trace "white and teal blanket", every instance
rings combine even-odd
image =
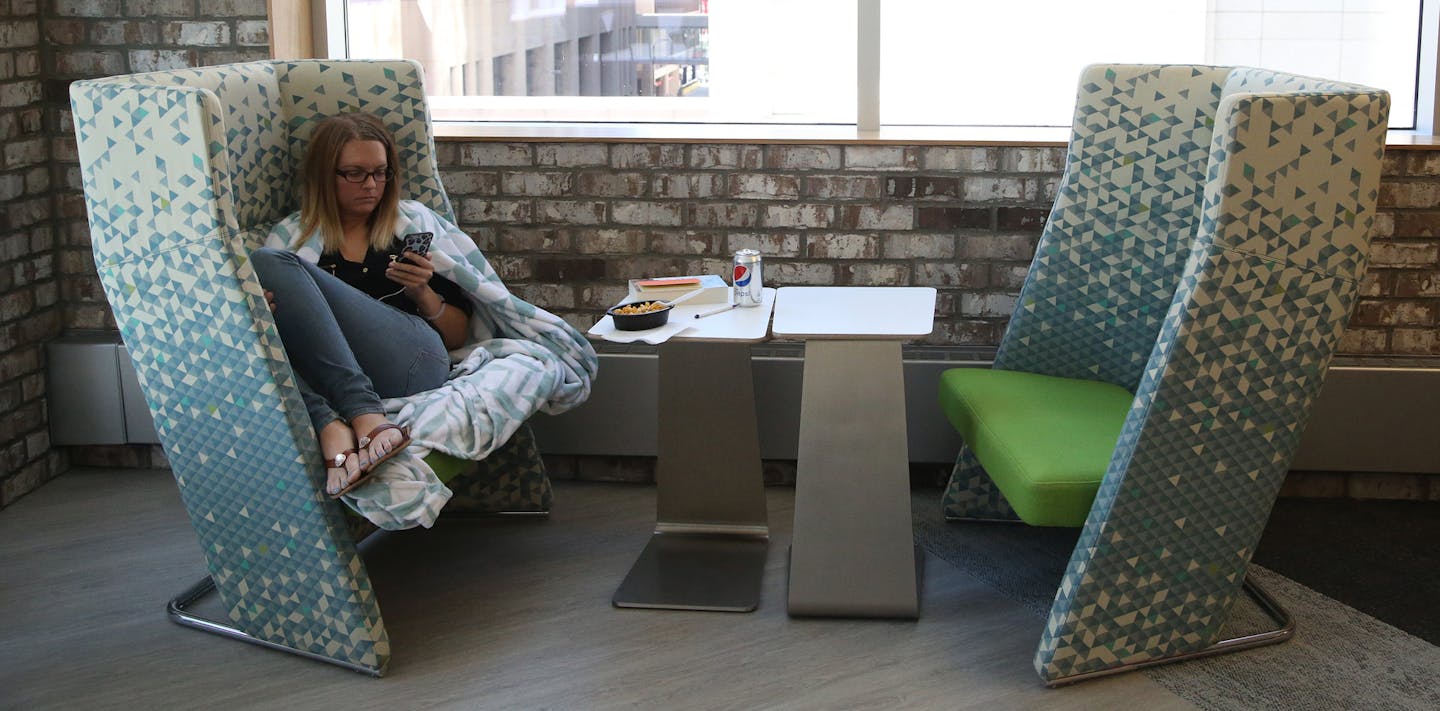
[[[509,291],[467,234],[420,203],[403,200],[396,235],[428,231],[435,235],[430,255],[436,272],[460,286],[476,307],[470,321],[471,336],[466,346],[450,354],[457,362],[444,386],[408,397],[387,399],[383,404],[394,422],[411,427],[413,441],[405,453],[382,464],[373,481],[343,497],[347,504],[380,527],[391,530],[431,525],[452,494],[422,458],[434,449],[467,460],[481,460],[506,441],[534,413],[560,414],[586,401],[599,364],[594,349],[581,333],[560,318],[518,298]],[[270,233],[265,246],[292,249],[303,259],[314,263],[322,253],[318,234],[297,248],[293,247],[299,226],[298,212],[277,224]]]

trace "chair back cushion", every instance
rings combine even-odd
[[[1214,119],[1228,67],[1099,65],[1088,67],[1082,75],[1064,175],[995,363],[996,368],[1109,382],[1134,391],[1179,282],[1196,235],[1210,153]]]

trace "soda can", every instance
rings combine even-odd
[[[763,303],[762,282],[762,262],[760,253],[754,249],[741,249],[734,253],[732,288],[733,302],[736,306],[745,307],[759,306]]]

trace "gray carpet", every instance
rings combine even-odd
[[[1432,711],[1440,707],[1440,687],[1435,678],[1440,666],[1440,649],[1271,571],[1251,565],[1257,581],[1281,603],[1297,621],[1296,638],[1279,645],[1138,671],[1200,708],[1220,710],[1243,709],[1409,709]],[[1013,524],[946,523],[941,515],[938,491],[918,490],[912,495],[916,539],[928,552],[960,568],[1043,618],[1048,612],[1079,529],[1045,529]],[[1268,620],[1247,598],[1238,608],[1226,632],[1241,633],[1262,629]]]

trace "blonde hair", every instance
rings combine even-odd
[[[399,185],[401,178],[394,138],[377,116],[366,113],[354,112],[338,114],[320,121],[313,130],[301,166],[303,184],[300,227],[296,248],[318,230],[321,234],[324,252],[337,252],[344,239],[340,221],[336,185],[336,172],[341,153],[345,145],[354,140],[380,142],[383,146],[392,177],[384,183],[381,196],[369,219],[368,230],[371,248],[382,251],[389,248],[394,239],[393,230],[399,216]]]

